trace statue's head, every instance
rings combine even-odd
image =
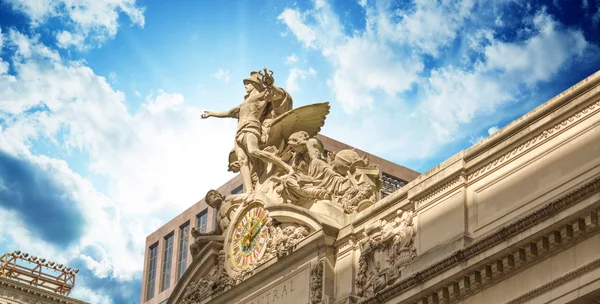
[[[257,90],[262,92],[264,90],[264,86],[261,79],[262,77],[260,73],[255,71],[254,71],[250,73],[250,77],[243,79],[243,83],[245,87],[247,93],[249,93],[253,91],[253,90]]]
[[[342,150],[336,153],[333,164],[333,167],[335,171],[345,176],[348,172],[352,173],[357,166],[364,166],[364,161],[358,154],[358,153],[353,150],[345,149],[347,150]]]
[[[307,142],[309,138],[309,134],[307,132],[303,131],[299,131],[294,133],[288,138],[288,145],[296,152],[304,152],[306,149],[306,142]]]
[[[211,207],[217,209],[219,209],[222,203],[223,198],[221,194],[218,191],[214,190],[209,190],[205,197],[205,202]]]

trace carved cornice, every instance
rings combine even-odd
[[[527,302],[541,295],[581,276],[585,274],[600,268],[600,259],[597,259],[579,268],[560,277],[553,281],[543,285],[540,287],[535,289],[528,293],[510,301],[506,304],[518,304]]]
[[[579,225],[580,218],[573,223],[566,224],[560,231],[553,231],[532,242],[525,244],[509,254],[492,259],[492,263],[489,263],[482,268],[471,273],[468,277],[475,277],[476,273],[483,274],[483,279],[479,282],[475,281],[471,283],[469,288],[459,288],[450,295],[450,285],[441,290],[446,290],[447,304],[456,303],[482,291],[483,290],[500,282],[565,250],[576,245],[589,238],[596,235],[600,232],[600,227],[593,223],[586,227],[585,224],[580,225],[581,229],[577,232],[577,236],[573,231],[573,225]],[[533,298],[535,294],[532,294],[529,299]],[[432,292],[431,297],[436,297]],[[442,297],[444,297],[444,291],[442,291]],[[596,216],[596,211],[592,212]],[[437,296],[440,294],[436,292]]]
[[[341,242],[336,247],[335,253],[338,258],[345,255],[350,252],[358,248],[356,241],[356,237],[353,235],[351,235]]]
[[[435,277],[445,271],[456,266],[464,260],[472,258],[488,249],[505,241],[509,238],[517,235],[523,231],[534,226],[568,208],[600,192],[600,177],[594,178],[594,180],[547,204],[543,207],[512,223],[505,226],[488,236],[469,245],[462,249],[456,251],[452,254],[435,264],[415,273],[410,277],[406,278],[379,292],[374,296],[364,300],[360,303],[382,303],[418,285]]]
[[[476,181],[488,175],[496,169],[501,167],[507,164],[528,152],[538,147],[544,143],[555,137],[600,111],[600,100],[588,106],[549,128],[545,129],[517,147],[505,153],[501,156],[487,163],[468,175],[468,182],[471,183]]]
[[[0,296],[4,296],[11,297],[16,300],[26,303],[52,304],[56,303],[65,304],[89,304],[82,301],[52,293],[47,291],[5,278],[0,278]]]
[[[462,174],[457,174],[449,178],[448,178],[440,184],[424,192],[417,195],[413,198],[411,200],[415,202],[415,208],[420,208],[424,206],[428,203],[459,187],[464,185],[466,181],[466,177]]]

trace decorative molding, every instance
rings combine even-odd
[[[501,243],[525,230],[534,226],[568,208],[600,192],[600,177],[598,177],[588,183],[547,204],[543,207],[501,228],[488,236],[465,247],[456,251],[447,257],[435,264],[415,273],[410,277],[401,280],[379,292],[373,296],[363,300],[361,303],[383,303],[389,299],[417,286],[468,259],[472,258],[488,249]]]
[[[56,303],[63,304],[88,304],[88,303],[75,299],[64,296],[49,294],[51,293],[22,283],[13,281],[12,279],[0,278],[0,296],[4,297],[8,297],[24,303],[41,304],[52,304]]]
[[[444,194],[449,192],[449,190],[453,190],[465,184],[466,182],[466,177],[462,174],[457,174],[452,177],[448,178],[439,185],[416,195],[412,200],[415,202],[415,208],[423,207],[426,203],[431,202],[433,199],[441,197],[443,193]]]
[[[555,125],[544,130],[520,145],[492,161],[489,162],[475,170],[474,172],[468,175],[468,183],[474,182],[490,174],[495,169],[505,165],[529,151],[534,149],[583,121],[594,114],[600,112],[600,100],[595,102]]]
[[[356,237],[353,235],[351,235],[338,244],[335,248],[335,253],[338,258],[342,256],[344,256],[348,253],[358,248],[356,240]]]
[[[600,268],[600,259],[597,259],[579,268],[560,277],[553,281],[543,285],[540,287],[535,289],[528,293],[514,299],[506,303],[509,304],[518,304],[527,302],[562,285],[594,270]]]
[[[498,270],[498,265],[493,263],[486,265],[479,273],[485,273],[487,279],[476,286],[467,290],[462,291],[458,290],[458,295],[452,298],[447,304],[456,303],[482,291],[483,290],[500,282],[559,253],[580,243],[587,239],[600,233],[600,227],[596,226],[587,228],[587,231],[581,233],[575,236],[566,231],[571,231],[573,225],[577,225],[578,219],[574,223],[570,223],[562,229],[565,235],[564,239],[558,242],[554,241],[550,242],[550,238],[554,238],[555,231],[551,232],[535,241],[525,245],[518,249],[511,254],[493,260],[502,261],[512,259],[514,263],[515,254],[520,261],[519,264],[514,266],[505,266],[504,263],[500,266],[501,270]],[[505,270],[504,268],[511,268]]]

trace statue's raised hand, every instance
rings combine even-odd
[[[213,116],[212,113],[212,111],[205,110],[201,115],[201,118],[204,119],[208,118],[209,117]]]

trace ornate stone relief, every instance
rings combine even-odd
[[[330,218],[332,213],[339,214],[335,221],[347,214],[359,211],[373,204],[381,188],[380,171],[376,166],[370,165],[368,159],[351,150],[344,150],[324,156],[323,144],[316,138],[330,110],[329,103],[317,103],[293,109],[291,96],[284,89],[274,86],[273,72],[265,69],[259,72],[253,72],[243,82],[247,92],[242,103],[228,111],[222,112],[205,111],[201,117],[235,118],[238,122],[238,129],[235,135],[235,147],[229,155],[229,170],[240,173],[246,193],[224,197],[218,191],[210,190],[204,199],[217,213],[217,228],[210,232],[202,233],[194,229],[190,230],[195,242],[189,246],[194,259],[207,244],[217,244],[225,252],[219,255],[219,263],[204,277],[187,287],[185,297],[190,304],[215,292],[235,286],[253,274],[256,268],[273,259],[281,259],[291,254],[302,240],[322,224],[314,213],[320,213]],[[270,216],[270,210],[275,210],[286,216]]]
[[[474,270],[472,274],[464,277],[464,283],[444,287],[441,294],[444,299],[447,295],[455,300],[463,299],[521,270],[547,258],[587,238],[600,232],[598,224],[598,209],[583,215],[574,222],[566,225],[562,228],[551,232],[537,241],[529,242],[515,252],[494,260],[504,262],[493,265],[485,265],[482,269]],[[373,304],[386,302],[390,295],[398,295],[419,285],[454,267],[463,262],[481,254],[487,250],[552,217],[566,209],[600,192],[600,178],[595,178],[594,180],[551,202],[515,222],[505,226],[494,233],[457,251],[442,260],[398,281],[391,286],[386,288],[386,292],[368,297],[360,303]],[[441,298],[438,292],[430,293],[426,298],[437,299]],[[505,268],[503,264],[507,265],[511,268]],[[563,238],[565,234],[569,239]]]
[[[323,262],[320,261],[315,265],[311,268],[310,281],[310,298],[311,304],[320,304],[325,303],[323,299]]]
[[[216,292],[230,287],[234,285],[234,280],[231,279],[225,270],[224,265],[226,253],[222,250],[218,254],[217,264],[209,272],[206,276],[202,277],[197,281],[190,283],[185,290],[182,303],[189,304],[198,303],[203,299]]]
[[[409,211],[398,210],[396,216],[390,221],[384,220],[380,220],[366,228],[359,242],[361,253],[359,260],[359,270],[355,281],[357,289],[358,296],[363,297],[370,297],[379,291],[394,283],[401,275],[402,268],[412,260],[416,255],[416,250],[413,244],[416,231],[413,224],[413,213]]]
[[[309,229],[301,225],[292,223],[288,224],[283,224],[271,219],[268,225],[268,234],[269,236],[266,251],[261,260],[257,261],[259,265],[275,257],[280,259],[292,253],[296,248],[298,243],[306,237],[309,233]]]

